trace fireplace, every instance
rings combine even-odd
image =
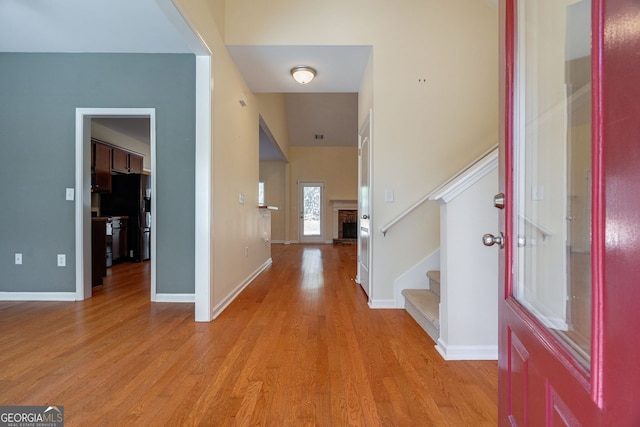
[[[342,238],[345,239],[356,239],[357,237],[357,222],[343,222],[342,225]]]
[[[342,209],[338,211],[338,239],[357,239],[357,210],[346,209]]]
[[[357,230],[358,218],[357,201],[353,200],[332,200],[331,202],[333,206],[333,240],[334,244],[352,244],[357,242]]]

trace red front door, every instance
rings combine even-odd
[[[501,45],[501,189],[506,201],[499,224],[505,236],[499,259],[503,275],[500,286],[499,395],[500,426],[640,426],[640,218],[640,1],[634,0],[500,0]]]

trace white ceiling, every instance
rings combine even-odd
[[[0,0],[0,52],[69,52],[73,53],[88,52],[111,53],[191,53],[192,51],[179,32],[172,24],[160,7],[164,1],[145,0]]]
[[[247,45],[230,45],[226,47],[252,92],[256,93],[265,92],[312,92],[316,93],[325,92],[359,92],[362,77],[371,51],[371,46],[313,46],[295,45],[283,46],[263,45],[259,46]],[[317,71],[316,78],[306,85],[302,85],[294,81],[290,73],[291,68],[302,65],[309,66]]]
[[[193,40],[185,40],[184,33],[174,25],[170,0],[0,0],[0,52],[137,53],[193,53]],[[308,93],[303,97],[287,97],[288,102],[295,102],[295,108],[289,108],[290,145],[356,146],[357,142],[357,94],[371,50],[370,46],[251,46],[232,45],[228,49],[252,92],[289,93]],[[297,84],[290,75],[290,69],[297,65],[308,65],[317,69],[317,78],[307,85]],[[120,132],[143,133],[144,129],[130,129],[132,122],[113,121],[108,124]],[[278,147],[271,147],[260,151],[278,154]],[[325,134],[324,140],[312,139],[315,134]],[[264,143],[271,139],[264,134],[260,139]],[[317,97],[311,94],[325,94]]]

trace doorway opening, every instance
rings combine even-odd
[[[143,190],[139,184],[141,213],[145,220],[148,213],[155,212],[155,197],[150,196],[156,194],[156,153],[155,108],[77,108],[76,113],[76,159],[75,163],[77,196],[75,205],[76,231],[76,300],[90,299],[92,293],[92,247],[92,211],[96,212],[92,206],[92,158],[92,145],[91,131],[93,119],[122,119],[135,118],[148,120],[149,126],[149,155],[150,159],[149,168],[152,172]],[[155,301],[156,297],[155,238],[152,238],[148,247],[148,256],[151,263],[151,300]],[[149,232],[150,236],[156,236],[156,223],[155,219],[148,224],[143,222],[143,232]],[[124,254],[124,256],[132,255],[136,258],[146,255],[144,249]],[[131,224],[137,231],[140,225],[136,219],[136,224]],[[144,235],[140,235],[140,241],[144,242]],[[110,229],[113,233],[113,223]]]

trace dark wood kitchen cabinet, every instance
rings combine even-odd
[[[143,167],[143,157],[133,153],[114,147],[112,155],[112,170],[115,172],[127,174],[132,173],[142,173]]]
[[[93,173],[92,192],[111,192],[112,187],[111,184],[111,164],[112,148],[109,146],[92,140],[92,163]]]
[[[143,156],[135,155],[137,154],[130,153],[129,156],[129,165],[130,173],[136,173],[141,174],[143,171]]]
[[[112,169],[114,172],[125,173],[129,173],[129,154],[121,149],[114,148],[112,152]]]

